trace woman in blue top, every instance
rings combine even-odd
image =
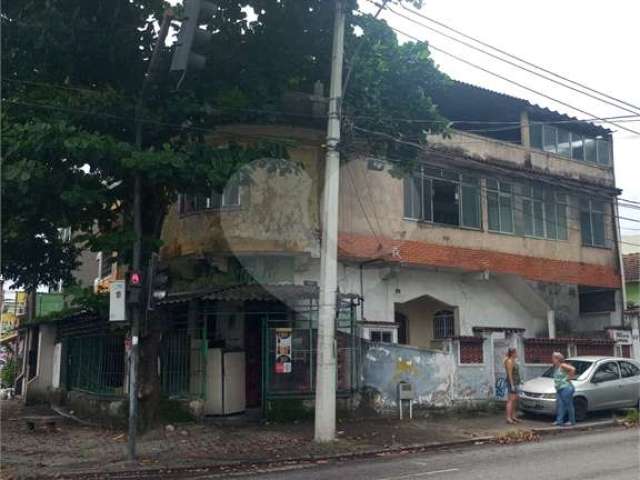
[[[575,389],[571,381],[575,376],[576,369],[568,363],[564,362],[564,354],[555,351],[552,355],[552,361],[554,369],[553,378],[556,391],[556,419],[553,424],[558,426],[563,425],[571,426],[575,425],[575,412],[573,400],[573,396]],[[565,425],[564,420],[567,415],[569,420]]]

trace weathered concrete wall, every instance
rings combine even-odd
[[[250,177],[250,183],[240,186],[240,206],[221,210],[206,210],[184,214],[179,211],[179,204],[174,204],[168,213],[163,226],[162,237],[164,243],[162,254],[167,259],[183,255],[199,255],[211,252],[241,254],[264,252],[317,253],[319,248],[319,239],[317,232],[319,221],[319,194],[321,167],[321,137],[317,131],[276,127],[254,127],[254,134],[281,136],[295,144],[288,149],[291,161],[265,159],[241,170],[241,174]],[[221,142],[220,137],[211,140]],[[291,169],[286,172],[283,166]]]
[[[36,376],[27,382],[26,398],[26,402],[45,400],[52,387],[54,369],[56,328],[54,325],[41,325],[39,329],[37,371]]]
[[[397,406],[397,384],[402,381],[409,382],[414,386],[416,403],[420,405],[439,406],[450,406],[453,399],[454,368],[453,357],[447,353],[389,344],[370,344],[363,356],[362,374],[363,386],[379,392],[381,405],[385,408]]]
[[[575,195],[571,196],[568,211],[568,238],[565,242],[498,233],[487,232],[487,215],[488,209],[485,191],[481,195],[481,204],[484,217],[481,230],[466,229],[419,222],[404,218],[403,180],[391,176],[387,168],[383,171],[368,170],[366,159],[350,161],[341,171],[340,199],[341,205],[340,232],[368,235],[373,235],[372,228],[377,237],[405,241],[418,241],[484,251],[491,251],[566,261],[600,265],[617,268],[619,262],[614,249],[583,247],[580,230],[579,203]],[[613,238],[613,227],[609,214],[605,219],[605,232],[608,239]],[[517,196],[513,199],[516,216],[523,210],[521,197]],[[454,258],[451,266],[455,266]],[[489,263],[487,269],[492,269]]]
[[[488,160],[498,160],[511,163],[517,166],[531,168],[577,180],[583,179],[609,186],[614,185],[613,168],[574,160],[557,154],[536,149],[531,149],[515,144],[485,137],[471,133],[460,131],[453,131],[449,139],[438,135],[430,135],[429,140],[433,144],[464,150],[466,154]]]

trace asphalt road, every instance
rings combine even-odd
[[[640,480],[640,429],[623,430],[615,429],[576,434],[568,433],[552,437],[546,436],[540,442],[498,446],[476,447],[453,451],[406,455],[401,457],[371,459],[345,462],[291,470],[245,476],[240,478],[259,480],[313,480],[328,479],[351,480],[474,480],[478,479],[557,480]]]

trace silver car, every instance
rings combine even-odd
[[[589,411],[612,410],[620,408],[640,408],[640,362],[624,358],[593,356],[581,356],[564,360],[576,368],[576,379],[572,381],[575,388],[574,401],[577,421],[583,421]],[[524,383],[520,396],[520,409],[526,412],[555,415],[556,407],[556,394],[553,378],[553,367],[550,367],[542,376],[535,378]]]

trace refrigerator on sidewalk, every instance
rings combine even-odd
[[[243,412],[246,408],[245,385],[245,351],[231,351],[220,348],[209,348],[207,354],[207,392],[205,410],[205,415],[227,415]]]

